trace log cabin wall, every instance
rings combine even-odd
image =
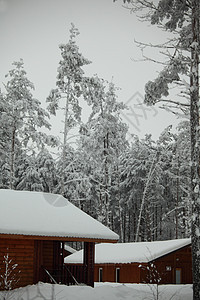
[[[39,281],[43,281],[44,273],[42,269],[43,265],[43,241],[41,240],[35,240],[34,243],[34,276],[33,283],[35,284]]]
[[[102,281],[125,283],[140,283],[140,270],[138,267],[139,264],[134,264],[129,263],[131,264],[95,264],[94,280],[95,282],[99,282],[99,274],[101,268],[102,270]]]
[[[165,284],[187,284],[192,283],[192,265],[191,246],[186,246],[186,247],[159,258],[154,261],[156,267],[156,271],[151,270],[152,273],[150,275],[147,269],[152,263],[139,263],[117,264],[95,264],[94,279],[95,282],[99,282],[100,269],[102,269],[101,272],[102,281],[116,282],[116,271],[118,268],[118,276],[119,282],[124,283],[150,283],[150,277],[154,272],[155,278],[154,283]],[[161,277],[161,281],[158,282],[159,277]]]
[[[58,267],[63,265],[63,259],[64,259],[62,255],[61,254],[61,242],[57,241],[53,241],[53,261],[52,259],[53,265],[53,269],[57,269]]]
[[[35,240],[34,243],[34,254],[35,252],[34,259],[34,283],[36,283],[39,281],[45,281],[46,275],[44,269],[44,268],[49,271],[52,276],[53,274],[53,270],[58,269],[60,265],[61,266],[62,262],[62,258],[61,254],[60,243],[59,241],[43,240]]]
[[[14,287],[12,288],[25,286],[29,284],[33,284],[34,270],[34,240],[6,239],[1,238],[0,241],[0,268],[1,275],[5,273],[5,264],[3,264],[4,257],[8,252],[9,258],[10,259],[12,259],[11,265],[18,264],[17,268],[14,271],[16,275],[16,279],[20,279],[19,280],[17,284],[13,286]],[[18,275],[18,271],[20,271],[20,274]]]
[[[54,267],[54,263],[53,259],[54,255],[54,241],[44,241],[43,244],[43,266],[49,270],[53,269]]]
[[[192,263],[191,246],[188,246],[172,253],[159,258],[158,259],[154,261],[154,263],[158,272],[158,274],[161,278],[160,284],[187,284],[192,283]],[[145,283],[145,282],[149,283],[148,272],[146,271],[141,269],[141,283]],[[178,276],[176,275],[179,274]]]
[[[9,258],[13,261],[9,266],[16,264],[18,265],[15,271],[16,276],[16,280],[20,279],[17,284],[13,285],[13,288],[22,287],[30,284],[34,284],[39,281],[43,281],[44,277],[44,273],[42,270],[43,266],[49,270],[53,269],[59,261],[59,248],[60,242],[54,241],[42,240],[20,239],[16,239],[0,238],[0,273],[1,275],[5,273],[5,264],[3,263],[4,257],[8,252]],[[2,285],[2,289],[4,288]]]

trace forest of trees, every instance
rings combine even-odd
[[[33,97],[34,84],[30,82],[24,69],[23,60],[13,63],[14,68],[6,75],[6,81],[1,92],[0,111],[0,188],[60,193],[77,206],[118,233],[122,242],[137,241],[147,241],[190,237],[191,218],[190,189],[190,130],[189,121],[182,121],[175,132],[170,125],[163,131],[157,141],[152,140],[151,136],[147,135],[141,140],[135,134],[129,142],[127,136],[128,126],[121,120],[120,113],[125,107],[123,103],[117,101],[117,89],[113,83],[100,78],[96,75],[92,77],[85,76],[82,66],[91,62],[82,56],[76,43],[76,37],[78,31],[73,24],[70,31],[70,38],[68,43],[60,46],[62,59],[59,64],[56,84],[57,88],[52,90],[47,98],[47,109],[43,109],[40,102]],[[61,104],[64,108],[63,125],[63,140],[46,133],[51,127],[49,113],[55,115]],[[81,109],[79,101],[82,97],[90,108],[91,113],[86,123],[81,122]],[[69,131],[76,127],[79,133],[73,145],[68,142]]]
[[[200,217],[200,160],[199,71],[200,36],[200,0],[161,0],[157,1],[137,0],[122,0],[128,11],[136,13],[139,18],[169,33],[169,38],[166,43],[153,45],[139,41],[138,46],[142,48],[143,60],[152,60],[144,54],[147,47],[159,48],[165,59],[161,62],[163,68],[155,79],[150,78],[145,87],[145,105],[154,105],[159,102],[165,108],[175,114],[180,113],[186,117],[178,126],[176,131],[169,125],[161,134],[157,141],[152,140],[151,136],[147,135],[142,139],[135,135],[128,142],[127,138],[128,126],[121,120],[120,113],[125,107],[117,98],[117,89],[113,82],[108,82],[97,75],[88,78],[84,72],[85,66],[92,63],[79,52],[76,40],[78,29],[72,24],[68,43],[60,45],[61,56],[56,82],[56,88],[52,89],[47,97],[47,109],[42,108],[41,103],[33,97],[34,85],[27,77],[22,59],[13,63],[13,69],[8,72],[0,93],[0,188],[60,193],[80,208],[118,233],[122,242],[135,241],[146,241],[192,237],[194,299],[199,299],[200,289]],[[59,138],[46,133],[51,129],[51,114],[56,115],[60,108],[63,112],[63,137]],[[83,124],[80,101],[84,101],[91,112],[87,121]],[[78,131],[78,136],[73,145],[69,141],[71,132],[75,127]],[[179,89],[179,95],[171,96],[171,87]]]
[[[128,10],[135,13],[141,21],[145,21],[170,34],[164,43],[159,43],[152,45],[151,42],[138,43],[142,50],[144,60],[152,60],[144,54],[146,47],[152,47],[159,49],[163,56],[163,61],[153,60],[154,62],[161,63],[163,67],[156,78],[148,81],[145,86],[145,103],[148,105],[154,105],[159,102],[166,108],[174,113],[180,112],[189,115],[190,139],[190,174],[191,218],[192,261],[193,263],[193,300],[199,299],[200,293],[200,220],[199,216],[200,212],[200,138],[200,116],[199,109],[200,105],[199,84],[199,75],[200,33],[200,4],[199,0],[161,0],[157,1],[139,0],[123,0]],[[172,87],[180,88],[180,92],[174,97],[171,92]]]

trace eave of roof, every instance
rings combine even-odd
[[[0,232],[0,238],[5,239],[11,239],[30,240],[47,240],[51,241],[74,242],[89,242],[100,243],[98,242],[106,243],[110,243],[111,241],[110,239],[92,238],[76,237],[58,236],[54,236],[36,235],[31,235],[13,234],[1,234]],[[117,240],[112,240],[112,243],[117,243]]]

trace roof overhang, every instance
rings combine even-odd
[[[117,243],[118,241],[119,240],[101,239],[88,238],[74,237],[70,237],[62,236],[64,237],[52,236],[48,236],[30,235],[12,234],[0,234],[0,238],[7,239],[11,239],[30,240],[46,240],[51,241],[74,242],[85,242],[104,243]]]

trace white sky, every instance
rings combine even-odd
[[[68,42],[70,25],[72,21],[80,32],[77,42],[81,53],[93,63],[85,69],[87,75],[97,75],[109,81],[113,78],[113,82],[122,89],[118,92],[119,100],[125,103],[129,100],[129,105],[135,112],[137,116],[133,115],[133,111],[125,112],[124,116],[130,127],[130,132],[143,137],[147,133],[152,133],[153,138],[157,139],[161,131],[170,124],[178,124],[174,116],[157,108],[150,108],[145,113],[135,106],[142,101],[141,97],[144,93],[144,86],[147,81],[153,79],[161,66],[148,62],[134,62],[133,59],[141,59],[141,54],[133,39],[145,42],[157,43],[165,40],[163,31],[138,21],[135,15],[122,7],[122,0],[114,3],[110,0],[0,0],[0,42],[1,46],[0,53],[0,77],[1,83],[6,81],[4,77],[12,67],[12,62],[23,58],[28,77],[35,85],[34,96],[40,100],[46,108],[46,99],[51,89],[55,87],[58,63],[60,59],[60,50],[58,44]],[[52,134],[59,133],[60,129],[59,120],[52,118]],[[159,57],[154,48],[150,54],[155,58]],[[83,120],[89,114],[83,109]]]

